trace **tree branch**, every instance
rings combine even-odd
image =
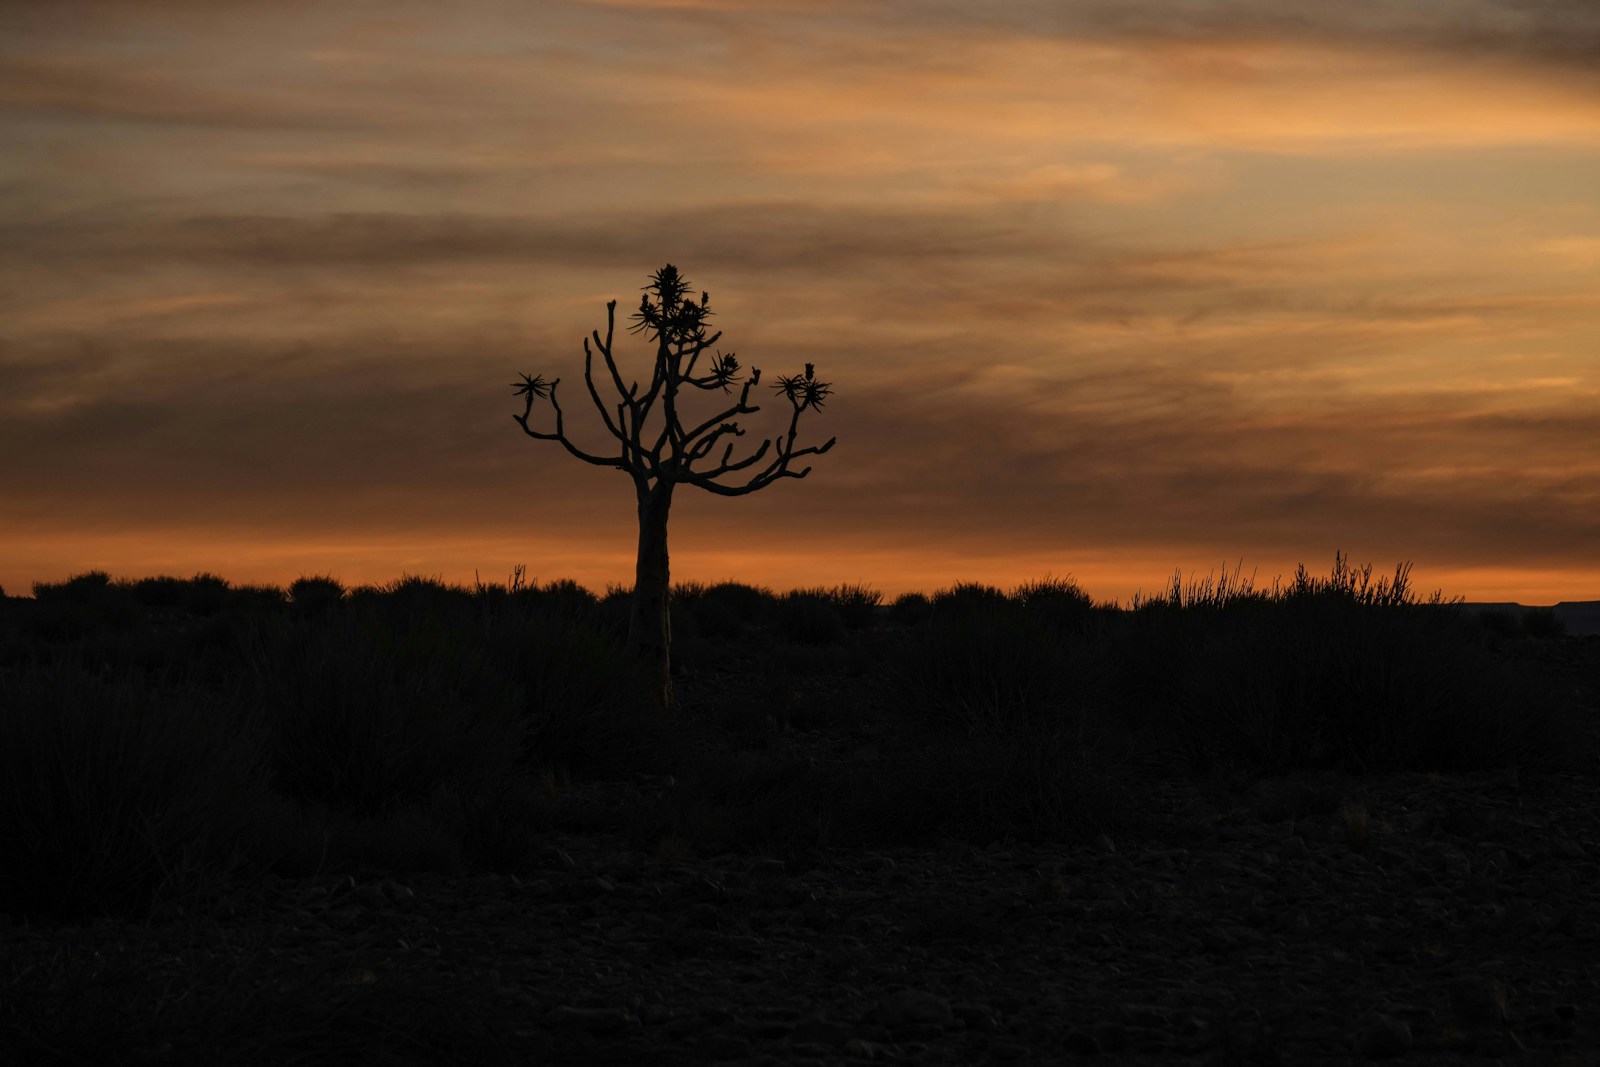
[[[687,460],[693,462],[709,454],[718,438],[730,433],[736,437],[743,436],[746,432],[735,423],[723,423],[712,433],[692,446],[684,453]],[[732,447],[731,441],[728,448]]]
[[[631,395],[625,387],[613,355],[614,319],[616,303],[614,299],[607,302],[607,333],[605,341],[601,342],[597,331],[592,331],[591,336],[604,358],[618,394],[631,402]],[[586,357],[589,351],[588,340],[584,341]]]
[[[592,373],[592,353],[587,339],[584,340],[584,349],[586,358],[585,362],[584,375],[588,393],[593,403],[599,412],[608,431],[626,446],[627,441],[618,424],[613,423],[610,416],[598,394],[593,382]],[[619,423],[621,418],[619,409]]]
[[[684,369],[682,374],[684,381],[690,381],[695,364],[702,353],[717,341],[723,334],[719,331],[709,338],[698,337],[694,338],[695,349],[690,355],[688,364]]]
[[[751,376],[743,386],[739,401],[733,406],[703,422],[685,434],[683,439],[686,443],[691,442],[702,433],[736,415],[753,414],[760,411],[759,405],[753,406],[747,405],[748,394],[751,388],[759,382],[760,374],[759,369],[753,369]]]
[[[702,472],[688,471],[682,481],[716,491],[724,487],[710,480],[725,474],[742,470],[760,461],[772,446],[772,441],[763,441],[761,446],[751,455],[737,462],[729,462],[734,445],[731,441],[725,450],[722,460],[716,468]]]
[[[533,388],[526,389],[527,399],[524,414],[512,416],[528,436],[543,440],[555,440],[561,443],[569,453],[582,460],[591,464],[619,469],[628,469],[624,458],[609,459],[592,455],[576,447],[564,434],[563,414],[555,393],[561,379],[555,379],[549,385],[548,392],[556,417],[555,433],[546,433],[533,430],[529,425],[533,403],[538,395]]]

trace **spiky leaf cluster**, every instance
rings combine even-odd
[[[663,340],[670,344],[687,344],[703,336],[707,321],[713,314],[709,309],[709,295],[703,291],[698,304],[688,298],[689,284],[674,265],[668,264],[653,273],[650,283],[644,289],[639,308],[631,317],[633,321],[632,332],[644,332],[654,340]]]
[[[815,379],[813,365],[807,363],[805,375],[780,376],[773,389],[785,395],[799,412],[809,408],[820,409],[832,391],[832,385]]]
[[[527,398],[530,404],[533,400],[545,397],[550,394],[550,385],[542,375],[530,376],[524,373],[522,382],[513,384],[516,394]]]
[[[741,368],[734,353],[718,354],[711,371],[711,385],[718,387],[724,392],[728,391],[731,384],[736,379]]]

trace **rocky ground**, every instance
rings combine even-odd
[[[524,876],[379,875],[234,884],[205,914],[158,925],[4,929],[0,949],[14,975],[0,1048],[27,1062],[76,1062],[85,1049],[121,1049],[121,1062],[280,1063],[1067,1063],[1086,1056],[1121,1064],[1489,1063],[1600,1064],[1600,778],[1592,766],[1557,774],[1401,775],[1359,780],[1323,774],[1250,784],[1170,775],[1150,785],[1161,829],[1148,837],[1046,847],[1000,843],[830,851],[789,860],[729,855],[690,860],[631,850],[617,833],[551,835]],[[573,801],[598,806],[669,800],[673,785],[659,780],[594,786]],[[818,734],[816,751],[871,761],[871,745]],[[1590,641],[1552,651],[1552,670],[1588,663],[1600,646]]]

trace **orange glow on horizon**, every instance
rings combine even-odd
[[[332,576],[348,588],[385,585],[407,575],[434,578],[451,585],[506,584],[516,564],[525,566],[525,580],[537,584],[570,578],[601,596],[612,586],[632,587],[632,553],[552,546],[537,555],[514,542],[468,539],[422,542],[398,538],[330,539],[320,543],[185,541],[104,537],[66,546],[55,542],[13,543],[24,566],[0,571],[0,585],[10,596],[29,596],[34,581],[57,582],[90,570],[103,570],[120,579],[214,573],[235,585],[266,584],[285,588],[299,576]],[[800,587],[859,585],[883,592],[886,602],[906,592],[932,593],[960,582],[979,582],[1006,590],[1047,577],[1071,578],[1098,602],[1115,601],[1127,607],[1135,594],[1160,595],[1180,569],[1184,584],[1237,571],[1260,591],[1270,589],[1276,577],[1287,584],[1301,562],[1314,577],[1326,577],[1333,558],[1264,562],[1235,558],[1226,562],[1173,564],[1148,551],[953,559],[934,551],[900,552],[823,549],[818,559],[757,553],[732,554],[688,546],[674,552],[673,582],[737,581],[781,592]],[[1600,566],[1576,575],[1566,569],[1458,569],[1413,565],[1409,586],[1422,599],[1437,591],[1472,602],[1515,602],[1534,607],[1565,601],[1600,600]],[[1357,568],[1371,562],[1374,580],[1393,577],[1397,560],[1350,559]]]

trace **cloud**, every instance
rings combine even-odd
[[[1070,4],[1033,0],[987,6],[966,4],[955,0],[905,0],[880,11],[883,21],[994,28],[1026,37],[1041,35],[1187,41],[1270,39],[1321,42],[1351,42],[1470,55],[1516,56],[1534,64],[1563,63],[1592,73],[1600,47],[1600,11],[1584,0],[1383,0],[1358,4],[1286,3],[1281,0],[1092,0]]]
[[[775,489],[751,506],[691,505],[693,530],[825,545],[842,530],[878,545],[938,543],[959,554],[1001,541],[1020,554],[1062,544],[1140,546],[1166,552],[1197,539],[1286,552],[1303,551],[1309,529],[1334,545],[1404,539],[1416,553],[1469,563],[1499,554],[1525,561],[1583,558],[1597,531],[1600,472],[1591,443],[1596,405],[1508,412],[1496,390],[1355,395],[1283,409],[1259,409],[1247,392],[1194,368],[1132,366],[1059,376],[1047,389],[920,391],[912,382],[878,390],[853,389],[847,367],[833,377],[841,391],[826,411],[801,423],[804,440],[840,437],[799,496]],[[463,525],[504,536],[524,521],[533,498],[548,536],[577,538],[598,513],[625,520],[631,491],[622,479],[572,463],[553,445],[525,440],[508,418],[515,406],[504,372],[519,356],[462,338],[473,358],[443,363],[424,352],[372,350],[361,359],[317,349],[243,351],[219,365],[207,345],[183,346],[163,373],[132,374],[159,346],[30,362],[3,381],[5,396],[42,395],[86,381],[99,386],[54,409],[9,401],[0,446],[27,461],[7,468],[0,490],[15,506],[13,522],[49,513],[55,522],[95,525],[112,513],[120,523],[160,523],[185,515],[289,532],[307,521],[427,531]],[[586,446],[600,449],[605,439],[579,390],[568,394],[569,420]],[[748,423],[754,433],[777,431],[770,411]]]
[[[339,130],[361,126],[365,121],[324,94],[282,89],[225,89],[197,84],[195,72],[121,63],[101,57],[68,54],[39,57],[9,56],[0,71],[0,110],[191,126],[265,130]]]
[[[117,4],[38,7],[0,47],[0,125],[12,149],[0,163],[0,455],[8,545],[183,528],[186,545],[443,544],[539,544],[559,559],[628,558],[630,486],[517,433],[509,384],[521,369],[565,376],[574,424],[601,442],[577,385],[583,337],[614,295],[627,312],[648,269],[671,260],[712,293],[730,347],[770,376],[814,361],[839,394],[803,432],[841,440],[809,479],[738,501],[685,501],[674,531],[699,568],[759,558],[984,561],[1142,557],[1177,562],[1202,552],[1426,554],[1467,565],[1589,566],[1600,499],[1592,441],[1600,384],[1590,363],[1600,312],[1594,286],[1597,8],[1556,3],[887,3],[873,6],[637,1],[609,4],[419,4],[174,5],[158,23]]]
[[[0,228],[0,238],[36,261],[122,260],[323,265],[515,260],[556,264],[625,262],[633,266],[650,259],[649,249],[677,249],[679,256],[744,269],[805,269],[848,261],[869,262],[878,259],[923,260],[933,256],[961,256],[972,248],[991,254],[1042,249],[1047,239],[1027,231],[1023,220],[978,211],[824,207],[795,202],[721,204],[684,211],[627,210],[561,218],[482,216],[466,214],[338,214],[314,216],[213,216],[129,224],[116,219],[15,223]]]

